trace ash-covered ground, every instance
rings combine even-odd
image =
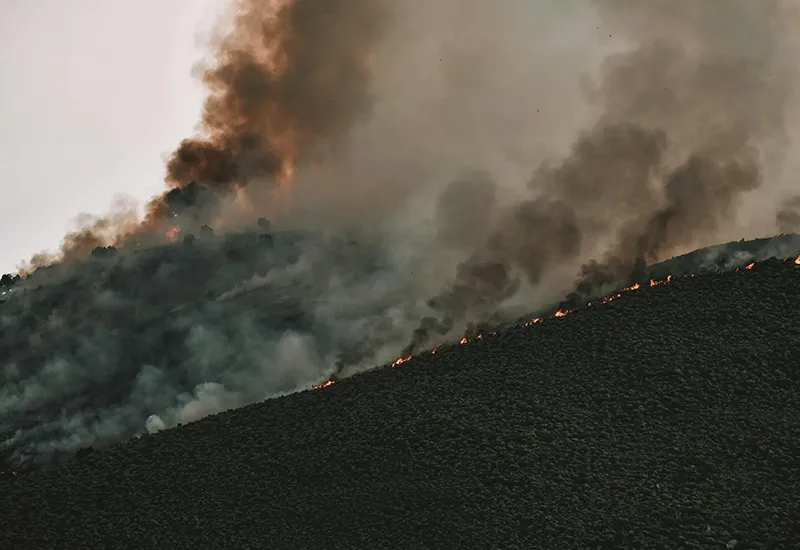
[[[87,454],[69,464],[7,479],[0,493],[1,545],[11,548],[446,548],[715,548],[788,549],[800,546],[800,447],[800,374],[796,358],[800,352],[800,266],[793,259],[760,261],[750,268],[673,279],[668,283],[622,293],[620,298],[532,325],[516,327],[420,355],[400,365],[368,371],[325,388],[272,399]]]

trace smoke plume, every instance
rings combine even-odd
[[[150,201],[144,220],[135,220],[125,204],[108,216],[91,218],[65,240],[61,258],[36,258],[32,275],[16,283],[0,307],[0,435],[9,460],[43,462],[79,449],[161,429],[370,367],[554,303],[569,293],[581,298],[638,276],[644,265],[721,240],[773,233],[778,199],[790,194],[785,176],[794,140],[785,115],[797,107],[797,10],[790,1],[707,0],[510,0],[497,5],[479,0],[445,0],[429,3],[371,0],[237,0],[211,45],[211,57],[197,69],[208,93],[197,134],[180,143],[166,164],[166,192]]]
[[[786,2],[657,2],[594,1],[604,28],[622,35],[630,45],[602,61],[598,82],[589,85],[588,100],[599,107],[598,121],[580,136],[569,154],[558,163],[549,161],[542,164],[529,184],[534,197],[511,207],[497,221],[486,243],[459,267],[456,278],[437,301],[460,306],[460,312],[448,305],[442,307],[442,317],[461,316],[479,291],[483,301],[503,302],[509,293],[485,293],[478,289],[510,284],[516,271],[534,285],[560,265],[592,255],[581,264],[573,298],[599,294],[603,288],[635,278],[641,266],[708,243],[724,225],[734,225],[740,200],[763,184],[764,159],[787,147],[784,113],[797,85],[787,24],[797,21],[795,8]],[[485,260],[497,263],[490,277],[483,277]],[[507,275],[498,279],[494,274],[500,270]],[[592,252],[604,248],[603,254],[593,256]]]
[[[242,0],[234,3],[233,31],[216,41],[213,61],[203,68],[202,79],[209,93],[203,112],[201,137],[184,140],[167,164],[167,181],[173,185],[183,186],[193,180],[224,187],[236,183],[243,185],[255,179],[290,178],[299,162],[306,162],[330,149],[354,122],[367,113],[371,103],[369,59],[387,21],[387,3],[381,0],[339,0],[323,3],[306,0],[276,0],[269,2]]]

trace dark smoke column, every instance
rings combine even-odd
[[[344,135],[359,118],[367,114],[371,103],[369,59],[388,21],[385,0],[238,0],[233,3],[233,29],[214,43],[214,57],[202,66],[202,80],[209,93],[203,111],[200,136],[183,140],[168,162],[166,180],[171,187],[182,187],[195,180],[209,186],[224,189],[258,180],[269,180],[282,184],[288,182],[298,164],[312,160],[315,154]]]

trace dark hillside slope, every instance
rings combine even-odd
[[[433,345],[427,336],[418,341],[418,331],[433,317],[439,325],[457,324],[449,340],[511,325],[522,316],[548,316],[560,308],[571,309],[613,289],[613,283],[569,299],[553,293],[554,302],[534,310],[518,296],[499,306],[495,315],[479,324],[471,312],[462,320],[451,311],[432,309],[422,303],[433,296],[417,287],[405,264],[397,264],[388,248],[370,240],[353,241],[343,235],[269,230],[268,223],[260,223],[258,230],[220,234],[207,231],[189,244],[178,243],[142,249],[101,250],[86,260],[44,268],[21,282],[5,276],[0,285],[6,295],[0,297],[0,470],[26,471],[71,460],[80,449],[108,447],[144,432],[196,420],[205,415],[310,387],[334,372],[336,378]],[[800,248],[800,235],[783,235],[711,246],[652,266],[625,283],[707,271],[727,270],[767,258],[795,256]],[[474,280],[467,284],[480,293],[480,281]]]
[[[319,390],[299,393],[224,413],[92,454],[64,466],[7,480],[0,488],[0,547],[5,548],[515,548],[797,548],[800,543],[800,280],[800,268],[788,260],[757,263],[753,270],[702,275],[628,293],[611,303],[418,357],[395,368],[377,369]]]

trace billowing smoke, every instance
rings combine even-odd
[[[366,114],[371,106],[369,61],[388,21],[387,2],[383,0],[338,0],[322,4],[311,0],[234,1],[233,30],[217,41],[213,61],[203,69],[202,80],[209,92],[203,112],[201,137],[184,140],[167,164],[167,181],[174,185],[183,186],[192,181],[206,182],[214,186],[243,185],[255,179],[289,178],[299,162],[306,162],[328,151],[358,119]]]
[[[584,299],[640,275],[642,266],[709,243],[723,226],[734,226],[740,201],[763,184],[764,157],[782,152],[788,144],[783,117],[797,84],[787,25],[796,22],[796,8],[789,2],[722,2],[595,0],[603,28],[624,35],[630,46],[602,61],[598,83],[589,87],[589,99],[601,109],[597,122],[579,136],[570,153],[559,164],[549,160],[539,167],[530,183],[532,197],[510,207],[496,219],[486,241],[458,269],[454,282],[433,302],[449,327],[454,317],[464,317],[471,304],[479,303],[482,309],[470,315],[489,315],[520,286],[515,273],[534,286],[547,274],[568,262],[581,262],[572,298]],[[426,344],[429,331],[416,330],[409,351]],[[793,218],[789,204],[778,218],[786,225]]]
[[[115,205],[113,215],[78,220],[79,229],[65,237],[59,254],[35,255],[23,271],[31,271],[58,261],[84,258],[97,246],[157,243],[176,225],[184,232],[197,229],[220,218],[226,196],[256,180],[268,192],[271,203],[281,199],[273,187],[288,183],[299,165],[320,161],[337,149],[351,127],[369,113],[372,105],[370,61],[390,19],[387,0],[336,0],[323,4],[309,0],[232,0],[228,16],[220,22],[218,32],[211,45],[212,56],[195,68],[208,92],[203,108],[198,135],[183,140],[167,161],[165,179],[169,190],[148,202],[144,221],[135,220],[135,208],[128,204]],[[191,209],[189,216],[174,216]]]
[[[64,260],[36,259],[35,266],[56,263],[10,285],[0,309],[0,436],[12,462],[42,460],[166,427],[357,371],[506,320],[517,312],[551,304],[571,292],[582,297],[635,276],[643,265],[720,240],[774,232],[775,218],[760,219],[788,191],[781,175],[792,144],[784,114],[796,104],[796,13],[791,1],[585,0],[390,2],[381,0],[273,1],[238,0],[212,44],[212,56],[198,70],[209,92],[197,134],[184,140],[166,163],[166,193],[151,200],[144,220],[136,220],[129,205],[119,205],[110,216],[89,219],[63,243]]]

